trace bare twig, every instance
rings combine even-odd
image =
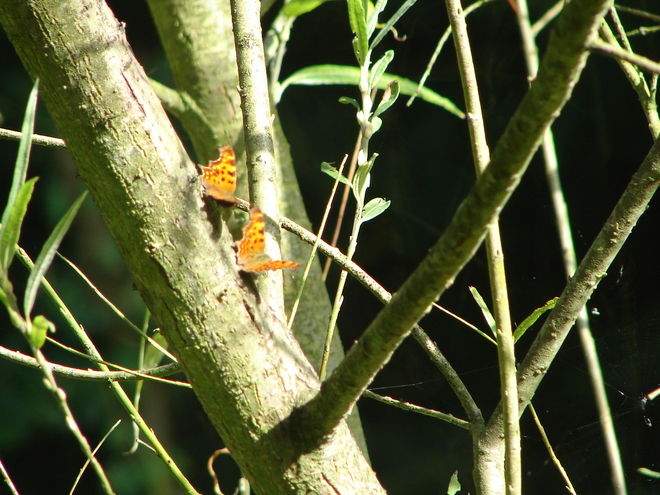
[[[415,405],[407,402],[394,399],[390,397],[380,395],[368,390],[363,393],[363,396],[376,400],[385,404],[393,406],[406,411],[418,413],[424,415],[438,419],[460,427],[464,429],[470,429],[470,423],[466,421],[449,414]]]
[[[36,134],[32,134],[32,140],[33,144],[44,146],[62,148],[66,148],[66,143],[62,139]],[[16,140],[17,141],[21,139],[22,134],[21,132],[5,129],[0,128],[0,138],[12,140]]]
[[[595,39],[589,44],[589,49],[599,52],[611,57],[629,62],[644,70],[654,73],[660,74],[660,63],[654,61],[648,58],[629,51],[617,46]]]
[[[153,368],[141,370],[111,371],[105,372],[86,369],[75,368],[47,362],[48,366],[52,369],[55,374],[63,377],[91,381],[131,381],[164,377],[182,371],[177,363],[173,363]],[[36,369],[40,369],[40,365],[35,358],[26,355],[0,346],[0,356],[15,363],[30,367]],[[167,383],[180,385],[189,387],[189,384],[168,380],[158,380]]]

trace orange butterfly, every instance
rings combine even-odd
[[[202,172],[202,181],[207,195],[215,199],[225,203],[236,203],[235,191],[236,189],[236,158],[234,150],[231,146],[225,146],[219,149],[219,159],[209,161],[208,166],[201,166]]]
[[[265,248],[265,225],[263,214],[258,208],[254,207],[251,211],[251,220],[243,232],[243,236],[239,243],[238,248],[237,262],[241,270],[248,272],[259,272],[267,270],[276,270],[286,268],[296,268],[301,266],[297,263],[289,261],[273,260],[264,252]]]

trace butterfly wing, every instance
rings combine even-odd
[[[249,267],[243,267],[243,270],[253,272],[258,272],[270,270],[276,270],[288,268],[288,269],[292,269],[296,268],[300,266],[300,264],[291,261],[273,260],[267,261],[263,260]]]
[[[235,191],[236,189],[236,159],[234,149],[230,146],[225,146],[219,149],[219,158],[215,160],[211,160],[207,166],[202,166],[202,182],[205,188],[206,194],[220,201],[231,203],[236,203]]]
[[[243,266],[249,265],[250,260],[265,256],[265,223],[263,219],[263,213],[257,208],[251,209],[251,218],[249,223],[245,228],[243,232],[243,237],[239,243],[238,258],[238,263]]]
[[[300,264],[289,261],[271,260],[269,256],[265,253],[265,224],[262,212],[257,208],[251,209],[251,218],[250,222],[244,230],[243,237],[239,243],[238,255],[237,256],[239,265],[243,271],[252,272],[257,272],[287,268],[296,268]]]

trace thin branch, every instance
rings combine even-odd
[[[531,27],[531,32],[533,37],[535,37],[553,20],[560,14],[565,4],[565,0],[559,0],[538,19]]]
[[[649,19],[655,22],[660,22],[660,16],[643,10],[633,8],[618,4],[615,4],[615,8],[620,11],[641,17]]]
[[[64,140],[57,138],[36,134],[32,134],[32,143],[38,145],[50,147],[67,148]],[[0,138],[19,141],[21,139],[22,133],[20,132],[2,128],[0,128]]]
[[[637,94],[649,126],[650,131],[654,139],[660,134],[660,121],[657,108],[654,85],[650,88],[643,74],[638,67],[620,58],[616,58],[617,62]],[[600,26],[599,33],[605,42],[611,45],[616,45],[620,44],[605,21]]]
[[[275,163],[272,124],[273,120],[261,27],[260,12],[261,5],[259,0],[231,0],[231,11],[236,50],[243,118],[248,170],[248,183],[251,202],[260,208],[267,218],[279,218],[277,168]],[[276,271],[260,277],[256,281],[260,295],[280,319],[284,321],[283,281],[282,272]],[[266,253],[274,259],[281,259],[279,244],[279,233],[269,229],[267,223],[267,231],[276,236],[266,236]]]
[[[415,405],[407,402],[394,399],[390,397],[380,395],[366,389],[363,394],[365,397],[373,399],[388,405],[393,406],[406,411],[413,412],[435,418],[465,429],[470,429],[470,423],[466,421],[449,414]]]
[[[483,431],[485,424],[481,411],[470,394],[467,388],[449,362],[441,352],[437,346],[423,330],[417,324],[412,329],[412,334],[416,341],[420,344],[436,367],[442,372],[461,404],[468,417],[473,435],[480,435]]]
[[[452,28],[450,24],[446,29],[438,42],[434,51],[429,61],[417,87],[416,92],[418,94],[424,86],[434,66],[441,51],[452,32]],[[485,4],[495,0],[478,0],[464,9],[464,16],[468,15]],[[418,96],[415,94],[410,97],[406,103],[406,106],[410,106]]]
[[[177,363],[171,363],[153,368],[138,370],[107,372],[80,369],[61,365],[46,361],[48,365],[55,374],[63,377],[91,381],[133,381],[152,378],[158,378],[168,376],[182,371]],[[15,363],[37,369],[42,368],[35,358],[26,355],[20,352],[11,350],[0,346],[0,357],[4,358]],[[167,380],[163,381],[188,386],[188,384]]]
[[[626,50],[620,47],[595,39],[587,46],[590,50],[599,52],[613,58],[623,60],[635,65],[641,69],[654,73],[660,74],[660,63],[654,61],[648,58]]]
[[[504,251],[501,241],[499,225],[496,220],[489,227],[486,234],[486,246],[489,276],[496,327],[501,396],[505,404],[505,474],[507,495],[520,495],[522,488],[520,432],[517,395],[516,364],[514,344],[504,260]],[[490,161],[490,152],[487,144],[477,79],[469,39],[465,17],[459,0],[446,0],[447,11],[453,32],[453,36],[466,105],[467,122],[471,141],[473,158],[477,177],[481,175]]]
[[[4,466],[1,460],[0,461],[0,472],[12,495],[19,495],[19,493]]]

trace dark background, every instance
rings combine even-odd
[[[474,175],[466,123],[420,100],[408,108],[403,98],[383,115],[383,127],[372,139],[371,150],[378,153],[369,196],[392,199],[390,210],[364,226],[355,260],[392,292],[398,288],[435,242],[473,181]],[[660,482],[644,479],[634,471],[639,466],[660,470],[659,405],[641,411],[639,397],[660,386],[659,213],[654,200],[590,302],[593,328],[605,370],[632,495],[660,493]],[[653,142],[635,94],[614,61],[593,54],[571,99],[553,128],[579,258],[584,254]],[[36,372],[0,359],[0,456],[21,494],[68,491],[84,459]],[[438,421],[364,399],[359,403],[373,465],[390,494],[444,494],[451,474],[457,469],[466,494],[471,491],[471,440],[466,432]],[[540,159],[536,158],[502,215],[502,228],[514,324],[521,321],[534,309],[560,293],[565,283],[551,205]],[[571,335],[533,401],[554,446],[580,495],[612,493],[585,369],[576,335]],[[353,109],[336,101],[341,96],[358,97],[352,87],[292,87],[286,91],[278,110],[292,151],[310,219],[319,222],[332,181],[318,170],[322,161],[337,162],[353,149],[358,130]],[[118,494],[182,493],[160,462],[144,447],[134,455],[123,455],[130,447],[130,421],[104,385],[60,379],[88,441],[94,445],[120,417],[123,421],[99,453]],[[528,87],[514,15],[506,1],[487,5],[468,18],[489,141],[493,146]],[[204,463],[214,450],[223,446],[191,391],[149,383],[145,388],[141,410],[195,487],[206,494],[213,490]],[[88,199],[61,249],[134,322],[141,323],[145,308],[92,201]],[[52,228],[83,187],[67,152],[34,146],[29,174],[40,176],[20,243],[34,258]],[[440,312],[433,312],[421,323],[462,376],[487,416],[493,410],[499,396],[495,348],[476,334]],[[109,361],[135,367],[138,340],[64,263],[57,259],[47,276]],[[281,77],[311,64],[354,64],[345,2],[332,1],[296,20]],[[380,393],[464,417],[457,400],[416,343],[407,340],[372,385]],[[420,0],[396,25],[404,43],[387,37],[381,48],[396,50],[389,72],[418,80],[447,22],[443,3]],[[129,40],[150,77],[171,85],[170,74],[145,4],[117,0],[109,2],[119,20],[126,22]],[[19,129],[31,83],[6,38],[0,30],[0,111],[6,128]],[[564,494],[563,485],[527,412],[523,417],[524,493]],[[467,289],[475,285],[487,301],[490,290],[482,251],[462,272],[440,303],[483,329],[487,328]],[[382,306],[357,283],[349,283],[339,325],[347,346],[364,330]],[[464,107],[451,40],[444,49],[426,85]],[[18,143],[0,139],[0,199],[7,195]],[[40,296],[36,311],[58,322],[57,340],[72,346],[76,343],[46,297]],[[0,345],[25,352],[28,348],[2,314],[0,322]],[[214,463],[227,493],[233,492],[238,470],[227,457]],[[635,51],[657,60],[660,34],[633,38]],[[51,361],[85,368],[88,364],[48,345],[45,352]],[[58,135],[43,106],[38,113],[36,133]],[[17,294],[21,294],[27,271],[16,261],[11,273]],[[98,481],[89,469],[77,490],[98,493]],[[660,14],[656,2],[627,0],[626,5]],[[621,14],[627,30],[653,22]],[[520,359],[538,328],[532,328],[516,347]],[[533,2],[531,18],[536,20],[553,2]],[[328,282],[331,293],[336,285],[336,272]]]

